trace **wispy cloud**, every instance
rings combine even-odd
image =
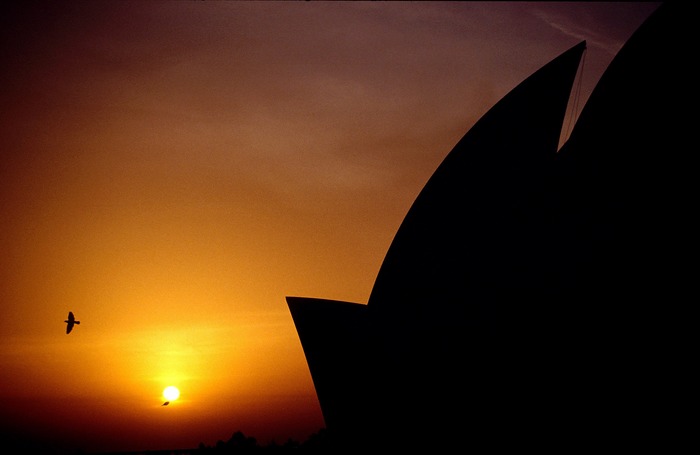
[[[623,44],[623,40],[614,39],[599,33],[593,29],[573,22],[570,18],[564,15],[538,9],[533,12],[534,16],[556,30],[579,41],[585,40],[588,46],[593,46],[603,50],[611,56],[614,56]]]

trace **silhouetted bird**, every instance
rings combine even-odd
[[[167,401],[163,403],[162,406],[167,406],[169,403],[169,401]]]
[[[66,334],[69,334],[72,330],[75,324],[80,324],[80,321],[76,320],[75,319],[74,315],[71,310],[68,315],[68,319],[63,322],[67,322]]]

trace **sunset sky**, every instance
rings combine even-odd
[[[387,249],[415,197],[450,149],[487,110],[526,77],[581,40],[587,40],[578,111],[614,54],[659,3],[303,2],[143,1],[5,2],[0,23],[0,438],[30,439],[54,448],[93,451],[164,449],[212,445],[239,430],[261,442],[303,440],[325,426],[305,357],[284,297],[306,296],[366,303]],[[163,389],[174,384],[181,396],[164,407]],[[64,321],[71,310],[81,322],[67,335]]]

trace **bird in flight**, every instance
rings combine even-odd
[[[75,324],[80,324],[80,321],[76,320],[72,311],[71,310],[68,314],[68,319],[64,321],[67,325],[66,330],[66,334],[69,334],[72,330]]]
[[[165,406],[169,405],[170,402],[169,401],[165,401],[161,406]]]

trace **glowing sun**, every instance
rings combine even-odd
[[[167,386],[163,391],[163,396],[169,401],[173,401],[179,398],[180,394],[180,392],[178,388],[174,386]]]

